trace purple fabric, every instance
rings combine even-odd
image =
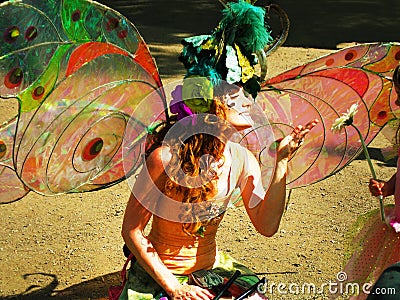
[[[196,114],[194,114],[191,110],[184,102],[182,98],[182,85],[178,85],[171,93],[172,99],[170,105],[170,109],[171,113],[176,114],[177,114],[177,120],[183,122],[184,125],[189,125],[190,123],[195,126],[196,120]]]

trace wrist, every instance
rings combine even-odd
[[[288,169],[288,163],[289,159],[287,158],[283,158],[279,160],[278,160],[276,164],[276,169],[275,173],[277,177],[283,177],[287,175]]]
[[[176,283],[169,285],[165,288],[164,289],[167,294],[172,298],[175,296],[176,296],[177,291],[178,291],[182,288],[182,284],[178,282]]]
[[[289,160],[289,157],[278,157],[277,159],[277,163],[282,163],[287,164]]]

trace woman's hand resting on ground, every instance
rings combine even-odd
[[[214,298],[214,296],[209,290],[193,285],[182,285],[182,286],[175,290],[170,296],[171,300],[209,300]]]

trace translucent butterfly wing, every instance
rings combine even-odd
[[[358,134],[351,126],[347,127],[340,133],[334,133],[331,129],[334,120],[342,115],[355,103],[359,105],[357,113],[354,118],[354,124],[361,132],[367,144],[371,142],[389,120],[398,118],[399,111],[394,103],[396,96],[392,88],[391,76],[400,59],[400,43],[372,43],[350,47],[320,58],[312,62],[281,74],[265,82],[262,87],[262,91],[257,98],[257,102],[261,105],[274,130],[276,138],[282,137],[290,133],[296,124],[304,124],[315,118],[319,118],[320,122],[309,134],[304,144],[290,161],[290,168],[288,180],[288,187],[293,188],[310,184],[323,179],[337,172],[348,164],[360,154],[362,149]],[[266,155],[265,159],[272,159]]]
[[[91,190],[105,187],[124,179],[126,172],[131,173],[142,163],[139,156],[141,144],[151,119],[156,122],[166,118],[165,114],[155,116],[154,112],[165,111],[166,104],[158,71],[146,45],[134,26],[120,14],[100,4],[90,1],[27,1],[3,3],[0,7],[1,23],[5,38],[1,43],[0,74],[4,79],[0,85],[1,97],[19,100],[19,114],[12,125],[15,129],[12,143],[7,141],[7,153],[12,153],[12,164],[8,159],[7,168],[14,171],[25,189],[48,195],[62,193]],[[129,132],[136,132],[129,149],[122,155],[122,141],[127,126],[136,126]],[[144,98],[157,89],[159,97],[147,106],[147,110],[134,111]],[[0,194],[0,202],[11,201],[6,192]],[[2,132],[8,130],[3,126],[0,137],[7,136]],[[130,163],[123,165],[122,159],[129,159]]]
[[[17,175],[14,168],[12,158],[13,139],[15,132],[17,122],[14,120],[9,120],[11,121],[4,124],[0,127],[0,203],[8,203],[22,198],[30,191],[23,183]]]

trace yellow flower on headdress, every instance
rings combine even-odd
[[[202,49],[207,50],[213,50],[217,51],[218,49],[218,45],[216,40],[214,39],[208,39],[201,47]]]
[[[255,70],[253,66],[251,66],[250,62],[242,53],[239,47],[235,43],[235,47],[236,49],[239,62],[240,67],[241,65],[242,71],[242,82],[244,83],[246,82],[254,76]]]
[[[185,103],[193,112],[198,113],[204,113],[209,112],[213,98],[213,85],[210,80],[205,77],[194,76],[184,79],[182,90],[182,98]]]

